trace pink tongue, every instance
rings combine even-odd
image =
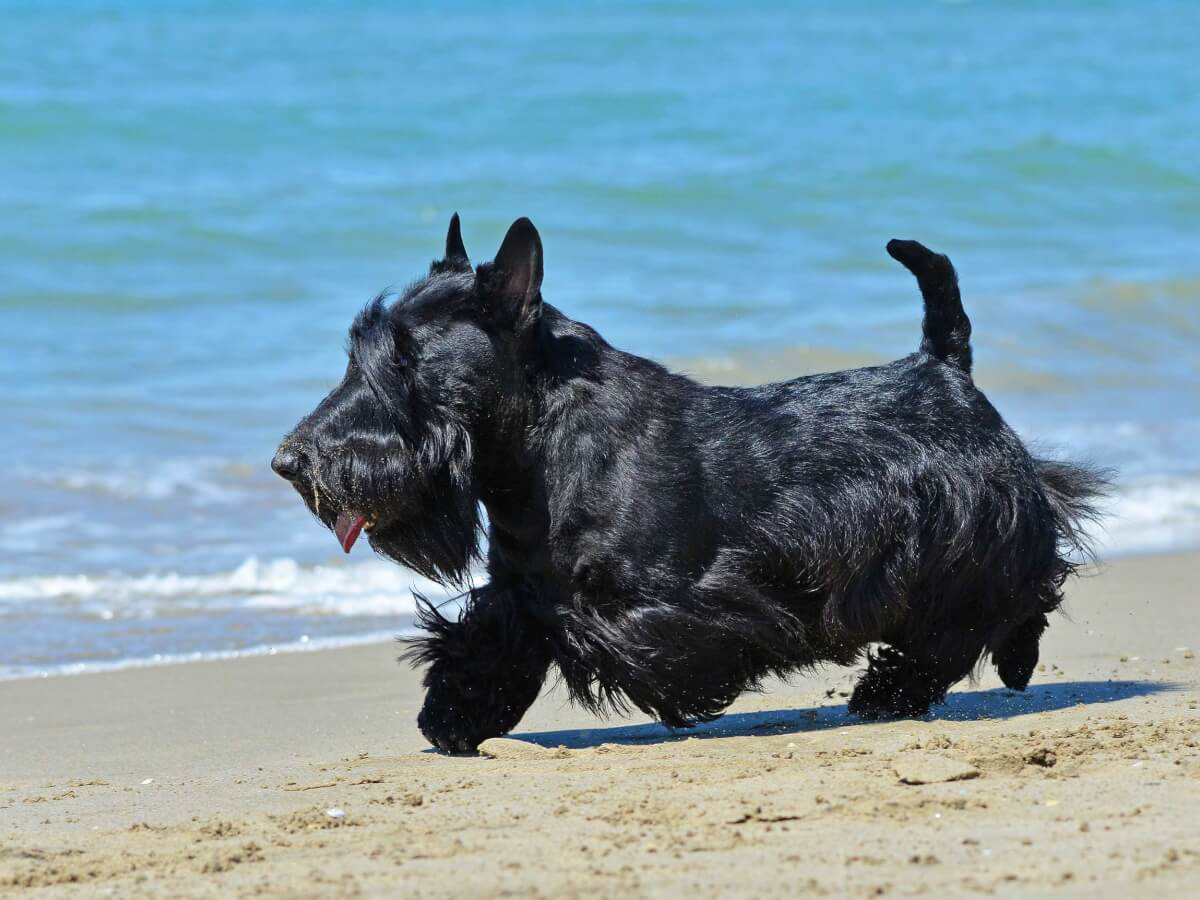
[[[360,533],[366,522],[365,517],[342,511],[338,516],[335,525],[335,531],[337,538],[345,553],[349,554]]]

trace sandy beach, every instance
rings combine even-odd
[[[51,895],[267,895],[550,896],[637,894],[657,896],[812,895],[1193,896],[1200,869],[1200,664],[1191,645],[1200,641],[1196,585],[1200,554],[1127,558],[1071,585],[1067,609],[1043,642],[1043,665],[1026,695],[1005,691],[990,673],[958,687],[932,720],[864,724],[846,715],[845,700],[854,672],[832,668],[743,698],[721,721],[676,735],[643,719],[599,722],[548,690],[509,740],[487,747],[492,757],[453,758],[429,753],[413,722],[421,699],[417,674],[395,664],[396,647],[386,645],[0,683],[0,891]]]
[[[774,898],[783,897],[1200,898],[1200,103],[1200,3],[549,3],[308,2],[0,2],[0,450],[0,897]],[[566,640],[599,667],[646,673],[638,693],[698,709],[743,670],[789,657],[770,638],[815,627],[776,608],[788,585],[832,585],[851,633],[888,634],[921,612],[895,585],[946,599],[972,581],[965,559],[996,573],[969,601],[999,609],[1043,566],[1037,533],[1077,481],[1051,463],[1038,488],[1014,435],[1036,460],[1085,465],[1112,475],[1087,532],[1104,563],[1069,585],[1027,693],[1007,690],[988,664],[923,719],[864,723],[846,709],[863,667],[827,667],[765,684],[702,727],[674,732],[639,714],[601,719],[572,705],[554,677],[514,731],[467,757],[434,753],[415,725],[425,692],[394,638],[419,620],[415,593],[448,607],[456,593],[425,576],[478,569],[472,537],[512,571],[630,601],[619,628],[574,615]],[[700,620],[659,599],[683,578],[711,599]],[[954,610],[934,653],[946,658],[981,619]],[[1020,683],[1029,660],[1009,636],[1009,682]],[[721,390],[701,395],[634,356]],[[743,629],[740,648],[705,637]]]

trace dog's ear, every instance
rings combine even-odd
[[[469,259],[462,239],[459,216],[457,212],[452,215],[447,232],[444,261],[457,269],[470,269]]]
[[[513,318],[518,330],[522,330],[540,317],[542,303],[540,291],[543,275],[543,250],[539,234],[531,221],[524,217],[515,221],[508,231],[495,258],[489,287],[499,302]]]

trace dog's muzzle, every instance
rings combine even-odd
[[[295,482],[301,475],[304,462],[304,458],[294,444],[284,442],[277,450],[271,462],[271,467],[276,474],[290,482]]]

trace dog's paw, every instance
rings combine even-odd
[[[504,735],[515,726],[528,703],[516,708],[504,702],[503,695],[493,690],[480,690],[473,684],[447,679],[433,678],[435,686],[429,690],[418,718],[418,728],[434,747],[448,753],[474,753],[483,740]]]
[[[419,719],[419,727],[423,735],[435,749],[452,754],[473,754],[484,738],[478,738],[462,733],[451,723],[423,721],[424,716]]]
[[[869,658],[868,669],[859,680],[848,703],[848,711],[865,720],[876,720],[898,718],[920,718],[927,714],[932,703],[937,702],[936,689],[928,675],[918,666],[893,647],[883,647]]]
[[[922,718],[928,714],[931,703],[927,697],[914,696],[901,690],[891,690],[883,693],[873,690],[862,690],[860,686],[853,694],[848,704],[848,711],[864,720],[873,721],[909,718]]]
[[[489,737],[497,736],[483,732],[469,717],[463,715],[461,711],[452,706],[431,703],[427,700],[418,717],[418,727],[424,737],[437,749],[447,753],[460,754],[474,753],[481,742]]]

